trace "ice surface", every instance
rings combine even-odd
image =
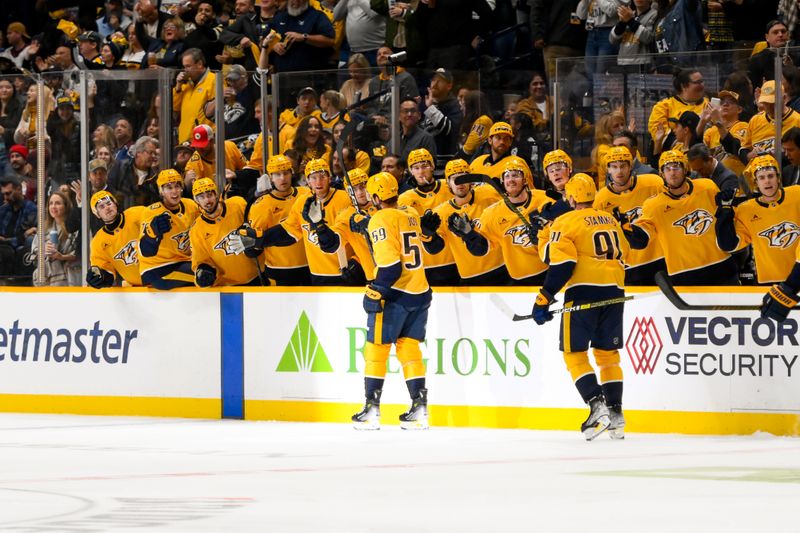
[[[579,432],[437,428],[409,433],[393,425],[374,432],[357,432],[347,424],[321,424],[4,414],[0,416],[0,532],[111,531],[389,533],[567,531],[659,532],[694,531],[797,531],[796,507],[800,497],[800,439],[765,436],[741,437],[707,437],[627,433],[625,441],[613,441],[605,435],[588,444]]]

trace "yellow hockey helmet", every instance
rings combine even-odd
[[[662,171],[663,167],[668,164],[673,163],[680,163],[684,170],[688,170],[688,160],[686,156],[682,151],[678,150],[669,150],[662,153],[659,159],[659,171]]]
[[[192,188],[192,196],[196,197],[200,194],[211,191],[218,192],[218,189],[216,183],[212,179],[208,178],[202,178],[194,181]]]
[[[531,171],[529,166],[525,160],[518,156],[514,155],[507,157],[503,169],[502,175],[503,177],[507,171],[521,171],[527,184],[530,189],[535,189]]]
[[[119,204],[116,198],[110,192],[105,190],[101,190],[93,194],[90,200],[90,204],[92,212],[95,216],[98,216],[97,207],[97,203],[103,202],[107,200],[112,202],[119,206]]]
[[[267,162],[267,173],[271,174],[276,172],[287,171],[291,171],[293,168],[293,163],[289,158],[281,154],[270,156]]]
[[[432,155],[427,149],[423,148],[418,148],[410,152],[407,159],[407,165],[410,169],[414,164],[427,161],[431,166],[434,166],[434,160]]]
[[[749,166],[750,166],[753,176],[760,170],[768,168],[774,168],[779,176],[781,175],[779,167],[776,159],[772,155],[766,154],[755,157],[751,162]]]
[[[387,172],[380,172],[368,178],[366,188],[371,199],[375,194],[380,200],[384,201],[398,196],[398,183],[395,177],[391,174]]]
[[[543,169],[546,171],[548,167],[552,164],[557,163],[564,163],[568,166],[571,172],[573,165],[571,157],[564,151],[559,149],[557,149],[550,152],[546,153],[543,159]]]
[[[165,184],[172,183],[176,183],[183,184],[183,178],[180,173],[176,170],[172,168],[168,168],[159,172],[157,179],[157,185],[160,190]]]
[[[571,177],[565,186],[565,197],[574,199],[576,203],[585,203],[593,201],[597,191],[595,181],[589,175],[582,173],[577,173]]]
[[[453,159],[446,164],[445,169],[445,178],[448,179],[454,174],[469,173],[470,169],[469,164],[465,160],[461,159]]]
[[[605,161],[606,165],[607,165],[613,162],[627,162],[632,165],[633,161],[633,158],[628,148],[623,146],[614,146],[607,151],[605,155]]]
[[[363,169],[359,168],[355,168],[347,172],[347,174],[351,185],[354,186],[360,185],[365,183],[369,180],[369,176]]]
[[[506,122],[498,121],[493,124],[490,129],[489,133],[489,137],[500,134],[504,134],[508,135],[512,137],[514,135],[512,126]]]
[[[311,159],[306,165],[305,170],[305,174],[307,177],[314,173],[319,172],[325,172],[330,176],[330,168],[327,162],[323,159]]]

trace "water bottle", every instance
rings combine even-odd
[[[48,238],[50,243],[57,247],[58,243],[58,231],[55,229],[51,229],[48,234]]]

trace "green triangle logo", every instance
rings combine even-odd
[[[334,372],[314,329],[303,310],[277,367],[276,372]]]

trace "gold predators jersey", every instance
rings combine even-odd
[[[545,243],[540,242],[540,246],[544,246],[543,253],[546,263],[552,266],[564,263],[575,262],[575,268],[564,290],[581,287],[615,287],[624,290],[624,261],[629,249],[628,243],[618,223],[609,213],[592,208],[586,208],[568,212],[556,218],[549,228],[549,234]]]
[[[627,216],[631,222],[635,222],[641,215],[644,202],[648,199],[654,197],[664,191],[664,183],[661,177],[653,174],[645,174],[633,177],[633,187],[621,193],[615,192],[608,186],[604,187],[597,192],[593,207],[599,210],[612,213],[615,207]],[[657,239],[651,239],[646,248],[641,250],[631,249],[626,259],[627,267],[636,267],[650,263],[664,257],[661,247]]]
[[[142,286],[139,261],[139,241],[141,229],[141,218],[147,208],[143,206],[134,206],[124,211],[119,221],[112,229],[106,225],[96,233],[91,242],[90,264],[114,275],[119,275],[129,286]]]
[[[752,243],[758,280],[759,284],[781,282],[787,278],[794,265],[799,248],[800,236],[800,186],[790,186],[783,190],[779,199],[770,203],[765,203],[756,198],[744,202],[735,209],[735,222],[736,232],[740,239],[740,247]]]
[[[658,125],[663,124],[665,128],[674,129],[677,122],[683,112],[688,111],[692,111],[699,116],[709,101],[705,96],[700,102],[695,103],[687,102],[677,96],[673,96],[657,102],[653,107],[648,122],[648,131],[652,138],[656,138]],[[668,121],[671,117],[675,122]]]
[[[473,154],[484,141],[488,138],[490,130],[493,124],[492,119],[486,115],[481,115],[474,122],[464,142],[463,149],[466,154]]]
[[[416,188],[403,192],[398,199],[398,205],[411,207],[417,212],[420,217],[428,210],[433,210],[437,207],[453,198],[453,194],[445,183],[441,180],[437,180],[432,190],[428,192],[423,192]],[[455,263],[452,253],[446,246],[439,254],[432,255],[423,249],[423,261],[426,268],[431,268],[451,265]]]
[[[190,231],[190,241],[192,253],[192,267],[195,271],[200,264],[208,265],[216,269],[216,279],[213,286],[221,286],[242,285],[250,282],[258,276],[254,261],[241,251],[237,252],[231,245],[230,241],[231,235],[237,235],[238,229],[243,223],[247,203],[242,197],[234,197],[221,202],[222,210],[219,216],[213,219],[204,214],[199,216]]]
[[[478,231],[481,227],[480,217],[487,208],[497,202],[497,193],[491,186],[482,186],[473,188],[471,200],[459,207],[452,199],[433,210],[441,217],[441,223],[438,232],[445,242],[445,249],[449,248],[452,252],[459,274],[464,280],[493,271],[503,265],[503,255],[499,245],[490,241],[487,254],[482,257],[476,257],[469,252],[463,239],[451,233],[447,226],[448,218],[454,213],[461,215],[466,214]]]
[[[688,180],[689,190],[683,197],[676,199],[664,192],[644,202],[641,215],[634,224],[647,233],[651,239],[657,239],[663,251],[668,273],[674,275],[719,263],[728,258],[729,254],[720,249],[717,244],[715,227],[716,221],[714,214],[716,210],[715,195],[719,190],[715,183],[707,178]]]
[[[253,146],[253,150],[249,160],[245,166],[252,169],[262,172],[263,158],[264,149],[263,148],[263,133],[259,133]],[[281,151],[290,145],[295,135],[295,128],[289,126],[285,126],[280,130],[279,137],[279,151]],[[273,136],[269,134],[267,144],[268,154],[273,154]]]
[[[391,267],[399,263],[402,270],[400,276],[390,287],[398,302],[405,305],[416,305],[430,301],[430,289],[423,268],[421,233],[419,216],[414,210],[406,207],[382,209],[373,214],[368,225],[368,231],[372,244],[376,265],[378,269]]]
[[[264,231],[286,220],[292,207],[300,195],[307,197],[310,192],[306,187],[292,188],[292,193],[284,198],[277,196],[271,192],[260,197],[252,204],[249,213],[249,221],[250,226],[260,231]],[[263,254],[259,257],[260,263],[275,269],[290,269],[308,266],[304,244],[301,240],[291,245],[283,247],[266,247]]]
[[[753,149],[760,154],[769,152],[774,153],[775,135],[775,125],[774,118],[768,118],[765,112],[760,112],[752,117],[749,123],[747,134],[744,141],[741,144],[742,148]],[[782,121],[782,134],[784,134],[790,129],[794,127],[800,127],[800,114],[790,108],[783,116]]]
[[[216,164],[214,160],[207,160],[203,158],[197,150],[192,155],[190,159],[186,164],[185,173],[192,171],[196,174],[196,179],[209,178],[216,181]],[[241,170],[247,165],[247,161],[241,153],[236,145],[231,141],[225,141],[225,168],[232,170]]]
[[[307,189],[299,194],[289,213],[288,218],[281,223],[285,230],[297,240],[303,242],[310,272],[317,276],[340,276],[339,256],[335,253],[330,254],[323,252],[319,246],[316,231],[310,229],[309,225],[302,217],[303,208],[307,198],[313,193]],[[330,223],[335,220],[339,213],[351,205],[348,195],[343,190],[331,189],[323,203],[324,207],[324,220]]]
[[[281,128],[284,125],[288,125],[296,129],[297,126],[304,117],[299,115],[296,108],[292,108],[290,109],[285,109],[279,116],[279,123]],[[309,116],[313,116],[319,118],[321,115],[321,110],[317,108],[312,111]]]
[[[703,133],[703,143],[707,145],[714,157],[724,150],[721,145],[721,141],[719,131],[716,127],[710,127]],[[740,145],[744,146],[745,141],[749,128],[749,124],[742,121],[737,121],[728,128],[731,135],[740,141]]]
[[[367,281],[374,280],[375,264],[364,234],[354,233],[350,227],[350,217],[355,213],[355,209],[352,205],[341,211],[330,228],[337,233],[343,242],[348,244],[352,249],[365,274]],[[369,209],[374,212],[374,207]]]
[[[156,255],[151,257],[140,256],[140,273],[144,273],[154,268],[185,261],[191,261],[191,251],[189,231],[199,214],[199,208],[193,200],[183,198],[175,211],[169,210],[160,202],[155,203],[148,206],[142,216],[142,227],[141,234],[154,237],[150,224],[151,220],[162,213],[169,213],[172,225],[170,230],[163,235]]]
[[[504,202],[498,202],[484,210],[480,218],[479,232],[491,242],[499,244],[508,272],[512,278],[519,280],[542,273],[548,268],[541,260],[539,255],[538,246],[531,241],[523,223]],[[542,190],[529,191],[529,199],[519,207],[526,219],[533,210],[540,210],[545,205],[553,202]]]

